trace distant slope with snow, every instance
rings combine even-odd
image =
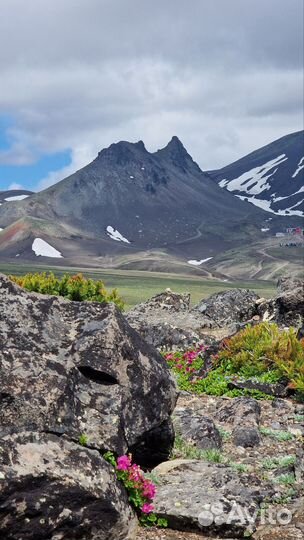
[[[231,192],[239,198],[248,202],[268,212],[282,216],[291,216],[304,217],[304,132],[300,131],[286,136],[250,154],[218,171],[209,171],[210,176],[224,189]]]
[[[6,190],[0,191],[0,205],[4,205],[3,204],[12,202],[21,201],[27,198],[33,194],[33,192],[26,190],[18,189],[20,190]]]

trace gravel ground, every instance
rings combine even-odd
[[[150,529],[140,529],[139,533],[136,540],[210,540],[210,537],[206,537],[206,536],[193,533],[177,531],[172,530],[168,529],[156,529],[152,528]],[[215,540],[223,540],[218,537],[211,537]],[[236,540],[231,538],[227,540]]]

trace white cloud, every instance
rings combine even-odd
[[[268,0],[262,5],[254,0],[191,0],[191,10],[184,0],[170,0],[148,3],[141,0],[85,0],[26,0],[2,0],[0,27],[0,114],[11,114],[16,123],[9,132],[12,148],[0,153],[0,164],[31,164],[41,155],[71,150],[71,164],[60,171],[51,172],[39,182],[39,190],[61,179],[94,158],[100,149],[122,139],[133,141],[142,139],[151,151],[163,146],[175,134],[179,136],[188,150],[204,170],[218,168],[265,144],[290,132],[302,129],[302,9],[298,0]]]
[[[21,190],[25,189],[24,186],[18,183],[12,183],[8,186],[8,190]]]

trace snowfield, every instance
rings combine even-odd
[[[130,244],[130,241],[123,236],[121,234],[118,230],[115,229],[111,226],[107,226],[107,228],[106,228],[108,236],[112,239],[120,242],[124,242]]]
[[[275,167],[279,165],[288,159],[284,153],[276,158],[268,162],[261,166],[252,169],[244,173],[240,176],[232,180],[222,180],[219,184],[221,188],[226,187],[228,191],[241,191],[252,195],[256,195],[271,188],[270,184],[266,182],[277,170],[272,171],[268,176],[264,176]]]
[[[33,250],[36,256],[41,256],[55,258],[63,258],[62,254],[57,250],[41,238],[36,238],[33,242],[32,246],[32,250]]]
[[[8,202],[15,201],[19,201],[23,200],[28,197],[30,196],[28,195],[16,195],[18,196],[13,196],[5,198],[4,200]]]
[[[297,168],[295,172],[292,176],[292,178],[295,178],[300,171],[304,168],[304,155],[300,160],[298,164]]]
[[[199,260],[190,260],[186,261],[189,262],[187,263],[194,266],[198,266],[212,259],[214,257],[210,257],[205,259]]]

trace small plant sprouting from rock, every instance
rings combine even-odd
[[[143,526],[148,526],[167,527],[167,520],[163,518],[158,518],[153,511],[154,509],[153,502],[156,492],[156,486],[150,479],[146,477],[141,469],[137,464],[133,463],[131,455],[124,455],[117,458],[117,460],[112,452],[108,452],[103,455],[104,459],[114,467],[117,478],[122,482],[128,494],[130,502],[138,515],[139,521]]]
[[[225,441],[229,441],[231,439],[232,435],[233,434],[229,431],[225,429],[221,426],[217,426],[218,428],[218,430],[224,442]]]
[[[85,434],[81,434],[79,437],[78,441],[81,446],[87,446],[89,441],[88,438],[89,437]]]
[[[246,473],[250,470],[249,469],[248,465],[242,463],[230,462],[229,461],[229,466],[233,468],[236,472],[242,473]]]

